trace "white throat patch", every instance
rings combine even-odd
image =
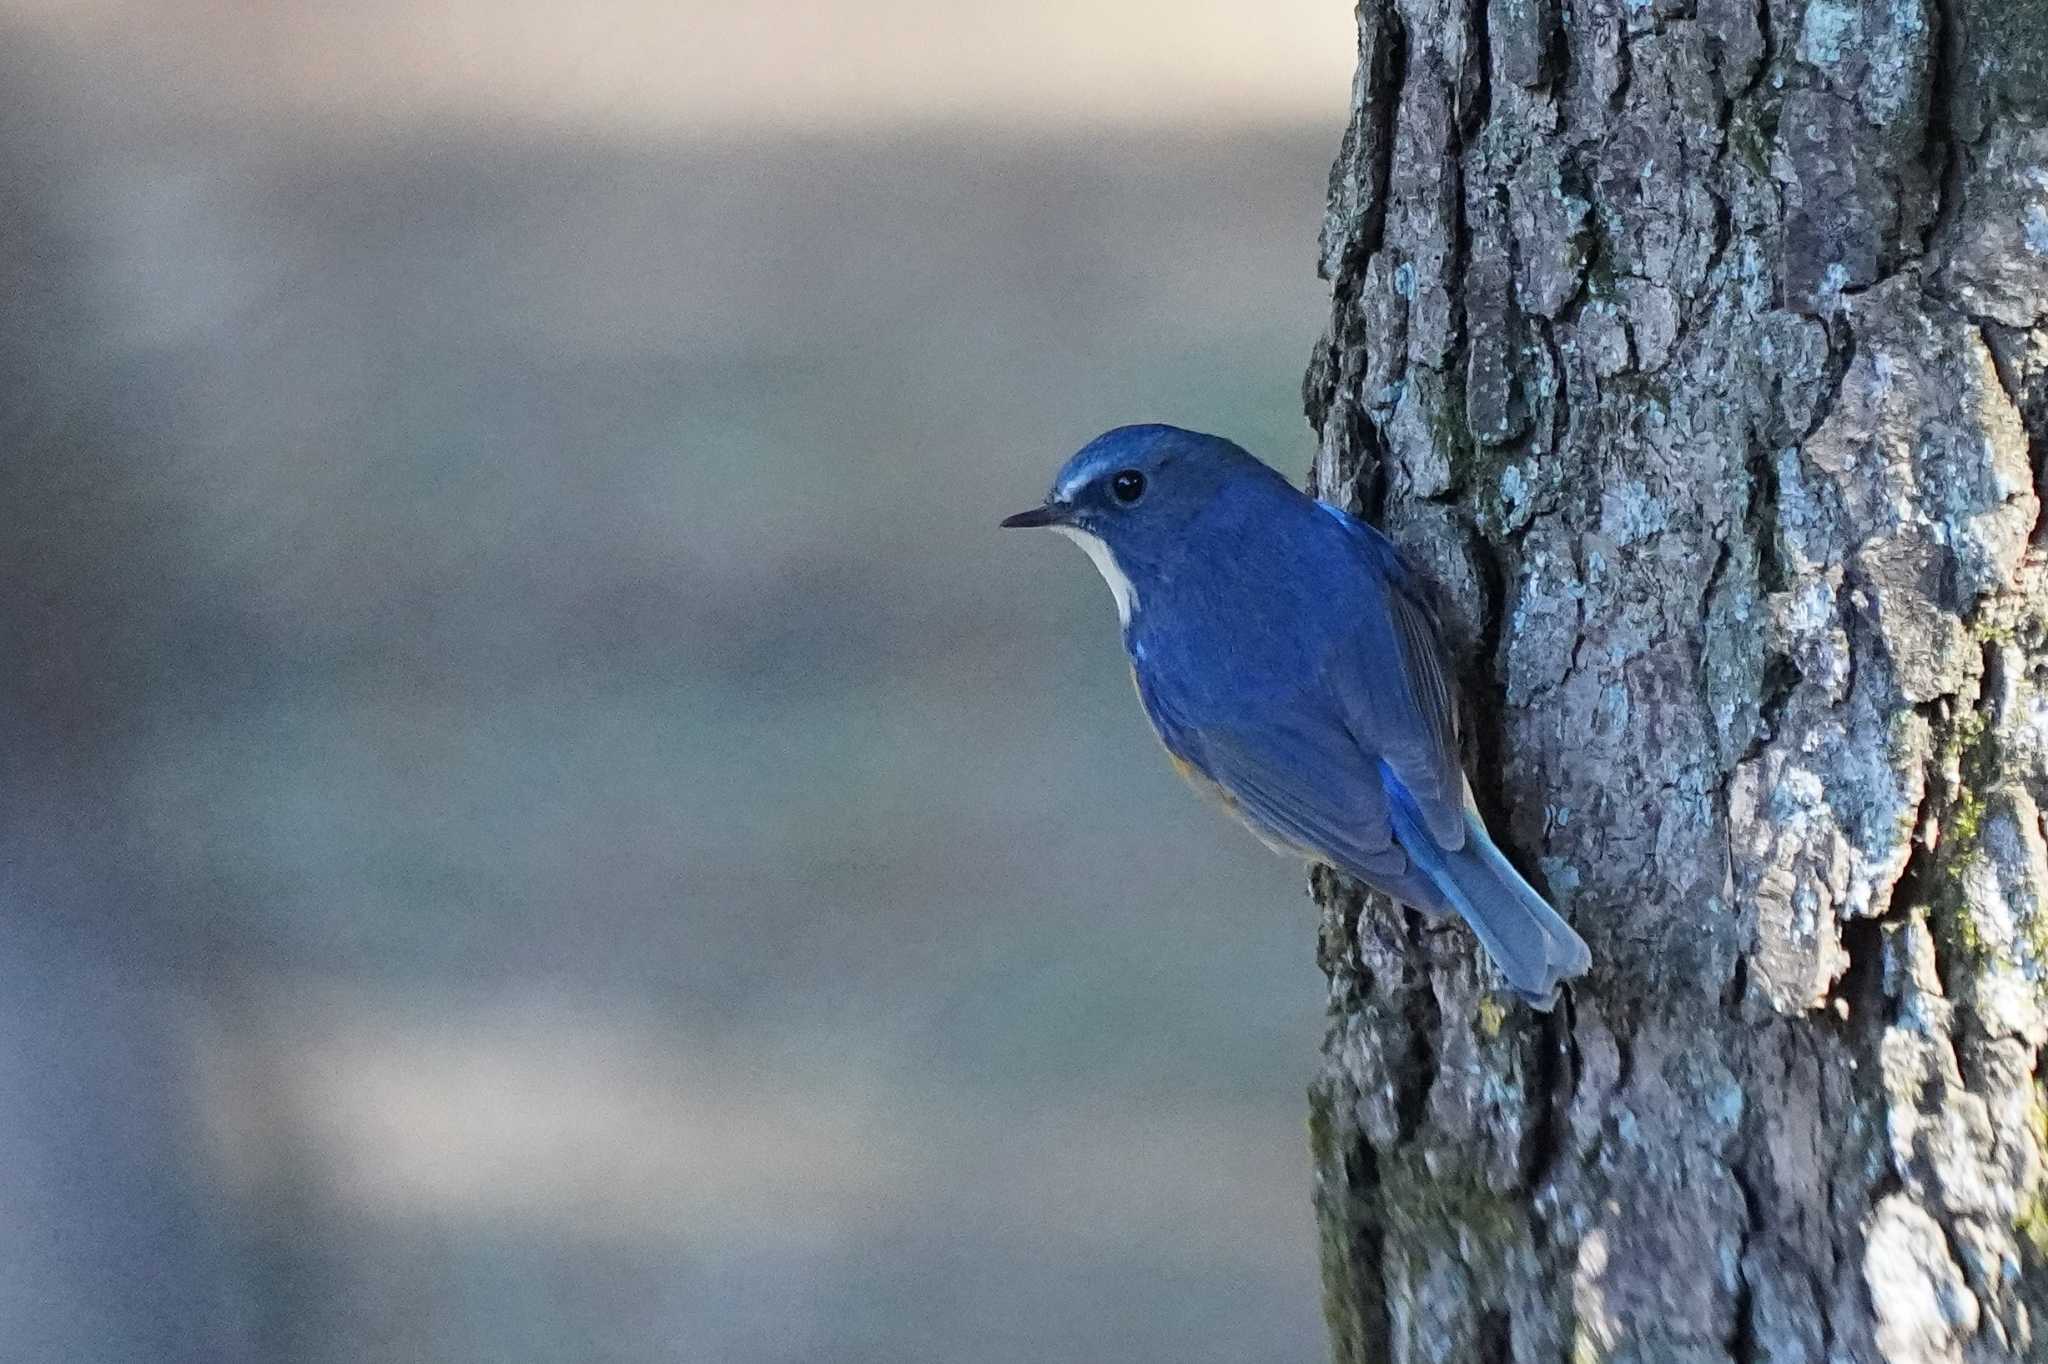
[[[1132,582],[1118,564],[1106,542],[1098,536],[1070,525],[1057,525],[1053,528],[1082,547],[1092,560],[1114,596],[1120,624],[1128,626],[1138,603]]]

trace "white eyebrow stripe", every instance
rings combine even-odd
[[[1134,585],[1116,561],[1113,553],[1102,538],[1072,525],[1062,525],[1052,527],[1082,547],[1094,563],[1115,598],[1120,624],[1128,626],[1138,605]]]
[[[1072,502],[1075,497],[1093,478],[1093,471],[1081,471],[1063,481],[1054,488],[1054,500],[1062,502]]]

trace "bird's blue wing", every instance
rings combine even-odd
[[[1379,531],[1323,503],[1351,536],[1367,574],[1366,590],[1358,594],[1356,628],[1338,635],[1324,659],[1323,679],[1361,748],[1377,754],[1406,791],[1430,836],[1443,848],[1458,849],[1465,842],[1467,797],[1460,747],[1457,694],[1450,677],[1438,621],[1423,581]]]
[[[1410,862],[1394,838],[1386,792],[1378,766],[1357,744],[1325,696],[1310,688],[1261,708],[1257,718],[1237,725],[1193,724],[1140,675],[1140,692],[1147,712],[1166,747],[1179,762],[1218,786],[1240,817],[1269,839],[1393,889],[1407,878]]]

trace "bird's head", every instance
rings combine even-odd
[[[1054,528],[1085,548],[1114,593],[1121,619],[1128,625],[1149,581],[1187,552],[1193,524],[1233,482],[1246,476],[1279,479],[1277,475],[1236,445],[1222,438],[1164,425],[1137,425],[1115,428],[1085,445],[1061,467],[1043,504],[1002,520],[1004,528]]]

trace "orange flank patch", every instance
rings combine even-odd
[[[1206,796],[1220,801],[1234,811],[1237,806],[1236,800],[1229,793],[1185,759],[1169,750],[1168,756],[1177,773],[1190,785]]]
[[[1281,855],[1297,857],[1313,862],[1325,862],[1327,858],[1318,852],[1279,837],[1252,820],[1232,794],[1189,762],[1168,750],[1168,756],[1178,774],[1201,795],[1219,805],[1270,850]]]
[[[1154,733],[1179,776],[1200,795],[1217,804],[1274,853],[1302,858],[1310,862],[1329,862],[1329,858],[1316,850],[1302,846],[1281,838],[1261,827],[1246,814],[1237,798],[1190,762],[1171,750],[1154,727]],[[1139,692],[1141,707],[1144,701],[1134,665],[1130,672],[1134,689]]]

